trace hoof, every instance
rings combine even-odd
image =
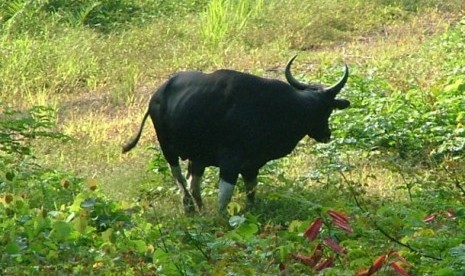
[[[185,196],[183,199],[183,204],[185,213],[188,215],[190,215],[196,213],[195,205],[194,202],[190,196]]]

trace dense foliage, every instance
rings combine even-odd
[[[304,51],[352,42],[350,36],[372,34],[381,25],[409,19],[432,7],[437,12],[449,12],[462,7],[460,1],[354,1],[353,5],[345,5],[339,1],[312,1],[315,6],[323,4],[346,11],[329,16],[329,11],[306,6],[302,9],[319,19],[309,22],[304,19],[308,14],[295,12],[294,22],[284,17],[279,25],[268,15],[287,8],[281,1],[220,1],[186,0],[180,1],[0,0],[1,45],[0,54],[8,61],[0,64],[1,111],[0,116],[0,271],[2,275],[35,274],[83,274],[92,270],[94,274],[165,275],[291,275],[319,273],[326,275],[373,275],[377,273],[392,275],[462,275],[465,271],[465,176],[463,172],[465,148],[465,18],[453,21],[445,31],[422,41],[417,50],[364,63],[352,57],[350,82],[343,93],[352,103],[351,108],[334,114],[331,121],[335,139],[329,144],[313,144],[305,138],[291,156],[269,163],[262,171],[259,181],[259,201],[251,210],[244,209],[244,195],[240,184],[230,207],[230,218],[217,217],[211,209],[195,217],[185,217],[179,211],[179,199],[166,164],[157,146],[150,150],[149,179],[140,181],[135,174],[123,179],[124,187],[114,186],[117,181],[84,176],[70,170],[58,169],[63,161],[80,154],[90,161],[82,166],[91,167],[97,162],[115,164],[120,154],[101,149],[112,147],[124,126],[108,123],[108,118],[122,120],[128,116],[126,109],[118,114],[117,107],[136,104],[135,89],[154,72],[166,73],[186,67],[212,68],[233,50],[264,58],[268,55],[289,57],[289,49]],[[67,102],[72,95],[110,89],[104,110],[86,126],[78,118],[94,112],[95,98],[80,104],[90,108],[74,117],[65,115],[76,106]],[[204,192],[208,205],[215,206],[217,173],[210,168],[206,174]],[[341,68],[331,67],[321,81],[331,83]],[[147,61],[160,61],[157,71],[150,71]],[[63,118],[76,121],[76,127],[64,127]],[[120,189],[125,199],[110,196],[113,189]],[[108,124],[105,135],[94,126]],[[154,29],[163,38],[153,41]],[[287,29],[293,33],[278,37]],[[129,186],[138,192],[129,194]],[[370,15],[361,18],[360,11]],[[184,59],[177,55],[184,50]],[[243,56],[232,56],[245,61]]]

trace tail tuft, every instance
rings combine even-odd
[[[139,139],[134,139],[132,140],[122,147],[122,152],[123,154],[128,152],[134,148],[137,143],[137,140]]]
[[[141,124],[138,132],[136,136],[129,142],[122,147],[122,152],[123,154],[131,150],[131,149],[135,147],[139,140],[140,139],[143,128],[144,125],[146,120],[149,115],[149,109],[145,114]]]

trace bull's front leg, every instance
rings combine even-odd
[[[250,208],[254,203],[255,201],[255,197],[256,189],[258,182],[257,178],[258,174],[258,169],[250,168],[241,173],[243,178],[246,190],[247,199],[246,202],[246,208]]]
[[[227,209],[227,207],[232,197],[234,190],[235,185],[232,184],[220,178],[219,187],[218,201],[219,205],[219,213],[222,214],[226,213]]]
[[[190,193],[187,188],[187,182],[185,178],[182,174],[180,166],[170,166],[172,174],[175,179],[178,186],[180,190],[182,197],[183,206],[186,214],[190,214],[195,212],[195,209],[194,202]]]

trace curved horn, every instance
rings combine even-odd
[[[286,66],[285,71],[285,76],[289,84],[293,87],[300,90],[304,90],[308,88],[308,85],[300,82],[295,79],[292,75],[290,69],[292,63],[297,56],[296,54],[294,57],[290,59]]]
[[[335,84],[332,86],[325,89],[326,93],[329,93],[332,97],[336,97],[336,96],[345,85],[348,79],[349,74],[349,70],[347,64],[345,64],[344,74],[340,80]]]

